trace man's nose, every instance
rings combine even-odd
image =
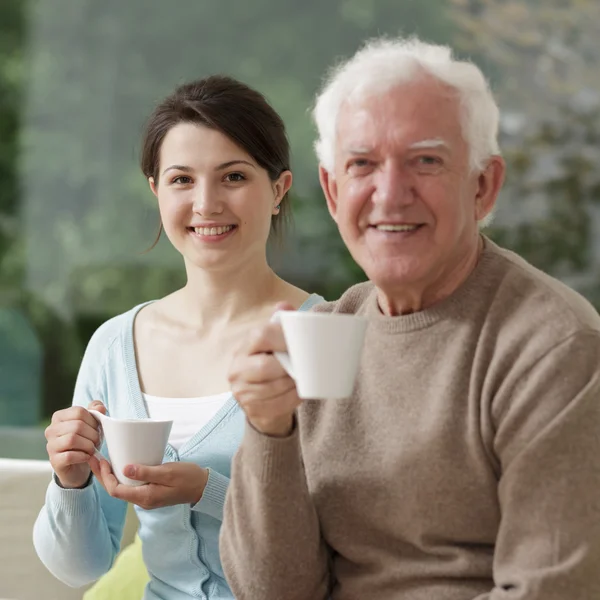
[[[398,163],[394,161],[390,161],[385,163],[376,175],[375,184],[375,191],[372,197],[374,202],[381,205],[392,205],[396,207],[412,204],[415,199],[415,195],[412,181],[404,165]]]

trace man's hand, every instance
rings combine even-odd
[[[281,325],[274,323],[270,323],[258,328],[243,342],[234,356],[228,376],[232,392],[253,427],[263,434],[282,437],[288,435],[292,430],[295,410],[301,402],[297,395],[295,383],[272,353],[277,351],[286,352],[286,347]],[[277,304],[277,310],[288,310],[293,309],[289,304]]]
[[[201,498],[208,480],[208,470],[193,463],[181,462],[168,463],[157,466],[127,465],[124,470],[125,476],[131,479],[149,482],[148,484],[136,487],[120,484],[114,475],[108,462],[92,457],[89,462],[93,473],[111,496],[137,505],[146,510],[181,504],[196,504]]]

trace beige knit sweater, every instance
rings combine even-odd
[[[364,600],[600,600],[600,318],[584,298],[488,240],[476,270],[453,295],[432,308],[406,316],[384,317],[378,309],[375,289],[369,283],[352,287],[339,301],[319,306],[317,310],[366,314],[370,321],[354,397],[336,401],[305,401],[298,411],[298,427],[286,439],[262,436],[249,426],[234,462],[221,537],[221,553],[225,572],[236,598],[246,600]]]

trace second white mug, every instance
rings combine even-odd
[[[117,419],[109,417],[96,410],[89,410],[99,423],[102,435],[106,442],[110,462],[114,475],[120,483],[131,486],[140,486],[146,482],[129,479],[123,473],[123,469],[130,464],[139,464],[149,466],[156,466],[162,463],[172,424],[172,421],[164,421],[148,419]]]
[[[294,311],[278,311],[273,315],[272,320],[281,324],[288,349],[287,353],[276,352],[275,355],[291,377],[295,380],[299,397],[303,399],[339,399],[351,396],[361,356],[367,324],[367,318],[349,314]]]

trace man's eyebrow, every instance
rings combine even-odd
[[[449,144],[441,138],[430,138],[432,139],[427,139],[416,142],[410,145],[408,148],[412,150],[415,149],[443,148],[449,150],[450,148]]]
[[[365,147],[348,147],[344,148],[344,153],[354,155],[362,155],[367,154],[372,151],[372,148],[364,146]]]

